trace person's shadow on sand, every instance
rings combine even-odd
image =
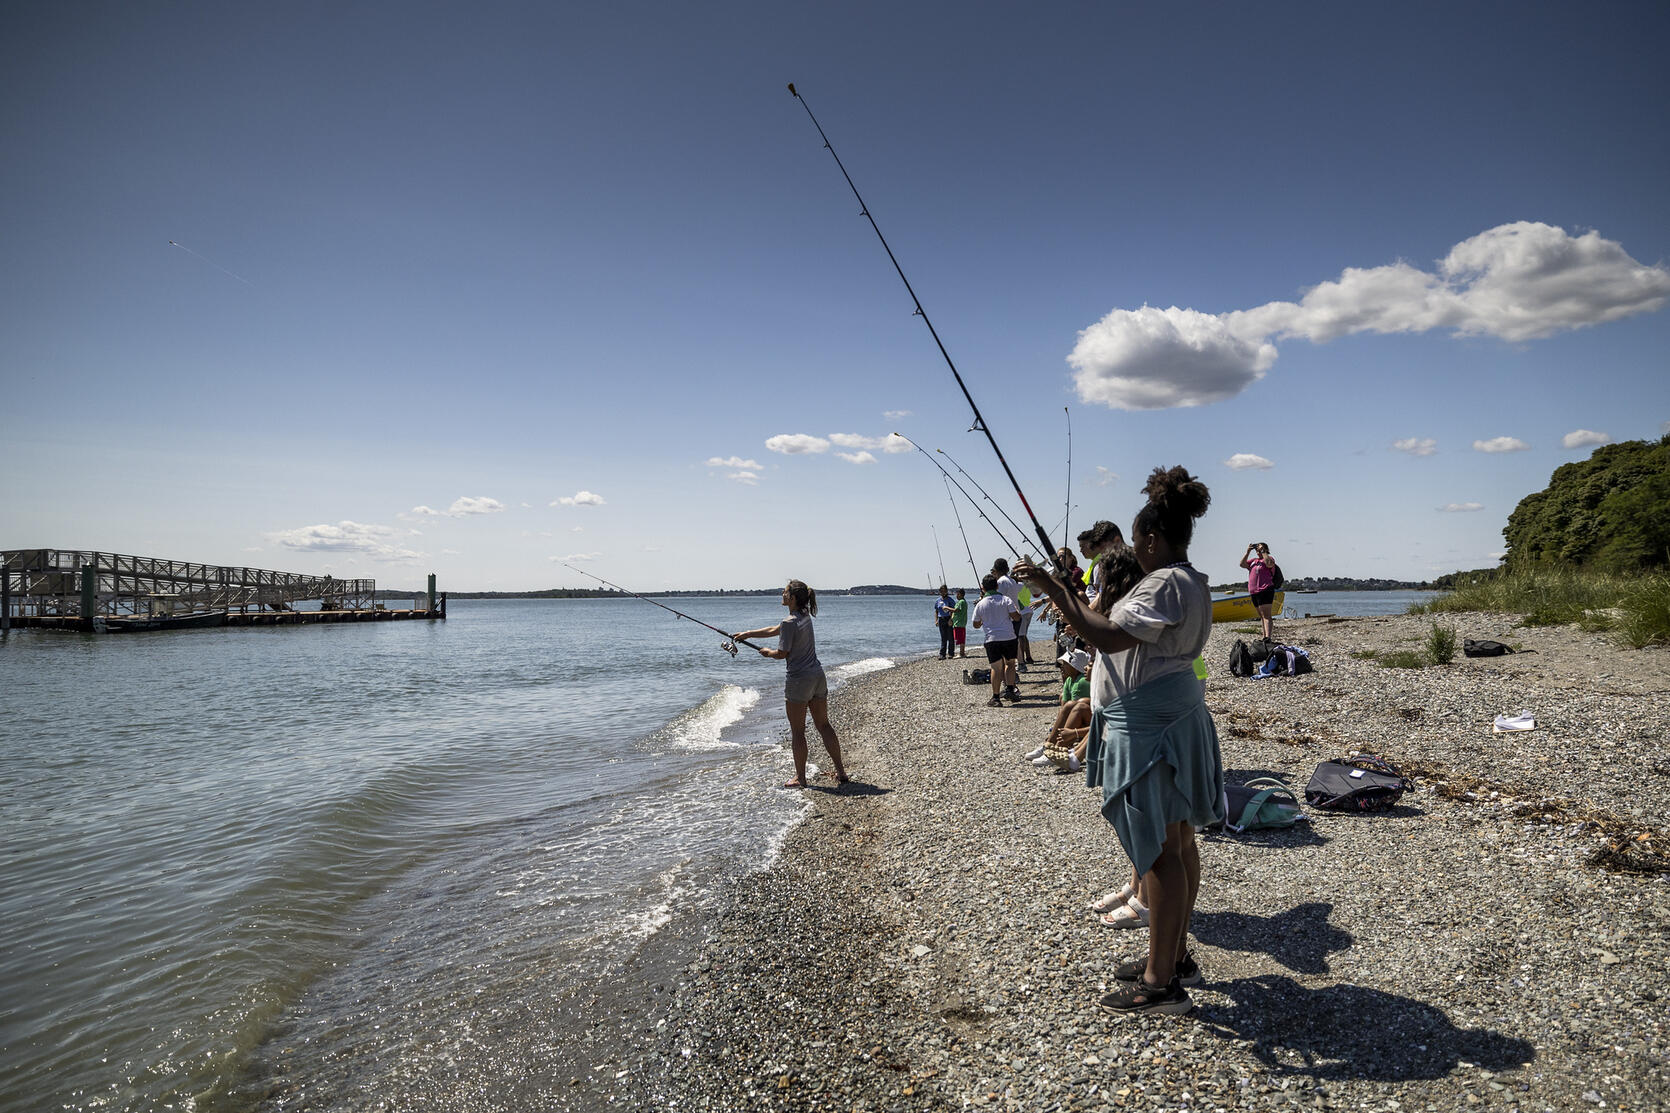
[[[1201,943],[1227,950],[1266,953],[1289,969],[1300,973],[1319,974],[1328,972],[1327,955],[1348,949],[1355,938],[1349,933],[1327,922],[1333,906],[1327,903],[1313,902],[1299,905],[1284,912],[1267,917],[1238,912],[1195,912],[1190,923],[1190,931]]]
[[[867,783],[854,779],[850,779],[846,782],[840,783],[812,781],[807,787],[807,791],[816,791],[826,794],[850,797],[877,796],[889,793],[891,789]]]
[[[1231,1006],[1202,1006],[1200,1017],[1251,1043],[1253,1053],[1275,1073],[1306,1076],[1319,1080],[1411,1081],[1446,1077],[1463,1061],[1499,1072],[1532,1061],[1536,1050],[1530,1042],[1485,1029],[1457,1028],[1441,1010],[1425,1003],[1373,989],[1344,984],[1309,990],[1290,978],[1277,975],[1211,984],[1210,988],[1231,998]]]

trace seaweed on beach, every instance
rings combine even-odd
[[[1586,866],[1608,872],[1640,876],[1654,876],[1670,873],[1670,832],[1559,796],[1531,796],[1504,783],[1492,781],[1430,762],[1405,762],[1400,765],[1428,782],[1434,794],[1463,803],[1478,803],[1489,800],[1512,803],[1512,815],[1546,824],[1571,825],[1573,834],[1599,835],[1605,842],[1585,859]]]

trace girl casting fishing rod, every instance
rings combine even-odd
[[[915,314],[922,318],[970,407],[974,416],[973,428],[985,434],[1031,521],[1038,537],[1046,562],[1057,550],[1031,508],[971,394],[966,386],[898,262],[857,188],[811,110],[791,82],[786,88],[802,104],[861,207],[861,215],[868,220],[915,304]]]
[[[750,644],[743,636],[734,636],[727,632],[647,596],[631,591],[593,574],[563,562],[557,562],[563,567],[601,583],[612,589],[662,608],[674,614],[679,618],[691,621],[721,635],[725,639],[721,644],[721,648],[730,653],[733,658],[737,656],[737,643],[746,644],[760,652],[766,653],[761,647]]]

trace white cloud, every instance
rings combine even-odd
[[[399,515],[403,518],[408,518],[414,516],[419,517],[440,516],[441,512],[433,509],[426,505],[420,505],[415,507],[405,515]]]
[[[765,446],[770,451],[789,455],[827,452],[830,446],[830,442],[822,438],[805,434],[782,434],[773,436],[765,441]]]
[[[847,433],[831,433],[828,438],[831,444],[839,447],[862,450],[880,450],[886,453],[904,453],[912,451],[911,445],[903,438],[889,434],[885,436],[873,437]]]
[[[580,490],[575,495],[560,497],[547,505],[552,507],[561,506],[569,507],[590,506],[601,506],[606,504],[605,499],[601,496],[586,490]]]
[[[355,552],[364,553],[379,561],[402,563],[419,560],[425,554],[398,547],[392,539],[402,536],[402,532],[391,527],[344,520],[335,524],[320,524],[266,534],[270,541],[285,548],[305,552]]]
[[[748,470],[742,470],[730,474],[725,477],[731,480],[746,485],[753,486],[758,485],[758,476],[756,472]]]
[[[835,454],[840,458],[854,464],[871,464],[876,463],[876,457],[868,450],[851,453],[843,452]]]
[[[601,556],[601,552],[590,552],[588,553],[574,553],[561,556],[552,556],[548,559],[552,562],[565,563],[582,563],[594,560]]]
[[[1223,461],[1226,467],[1236,470],[1246,470],[1250,469],[1267,470],[1274,466],[1272,461],[1257,455],[1245,453],[1238,453]]]
[[[264,551],[262,548],[257,546],[258,547],[244,547],[241,551],[249,553],[258,553]]]
[[[1093,481],[1094,485],[1100,487],[1106,487],[1117,481],[1119,477],[1118,474],[1103,466],[1096,466],[1096,475]]]
[[[1432,455],[1437,451],[1435,439],[1411,437],[1393,442],[1391,448],[1414,456],[1423,457]]]
[[[1475,512],[1483,509],[1483,504],[1476,502],[1466,502],[1464,503],[1450,503],[1438,508],[1439,511],[1449,513]]]
[[[913,416],[913,412],[909,410],[890,410],[882,412],[884,419],[889,421],[896,420],[901,418]]]
[[[447,514],[453,517],[464,517],[503,512],[507,508],[496,499],[485,497],[465,497],[455,500],[448,509]]]
[[[1565,435],[1562,439],[1562,446],[1568,449],[1611,443],[1612,438],[1609,434],[1585,429],[1579,429]]]
[[[1445,328],[1458,336],[1486,335],[1516,343],[1655,311],[1670,300],[1670,267],[1638,264],[1619,244],[1591,231],[1576,237],[1547,223],[1517,222],[1494,227],[1454,246],[1432,273],[1402,261],[1373,268],[1346,268],[1338,279],[1311,287],[1298,302],[1282,301],[1214,316],[1186,308],[1116,310],[1081,332],[1068,358],[1081,400],[1134,410],[1201,405],[1235,396],[1262,377],[1277,357],[1273,341],[1297,338],[1319,343],[1358,333],[1416,333]]]
[[[452,556],[461,555],[460,550],[450,549],[442,549],[440,554]]]
[[[764,466],[759,463],[750,459],[745,459],[734,455],[726,458],[712,457],[705,462],[705,466],[716,468],[730,468],[759,470]]]
[[[1530,445],[1516,438],[1508,436],[1500,436],[1487,440],[1475,440],[1472,447],[1477,451],[1486,453],[1497,454],[1529,450]]]
[[[1074,368],[1078,395],[1085,402],[1100,402],[1112,408],[1135,410],[1196,406],[1234,397],[1263,376],[1278,354],[1273,344],[1235,334],[1223,318],[1175,307],[1164,310],[1146,306],[1139,310],[1113,310],[1100,321],[1081,331],[1067,362]]]
[[[586,531],[584,526],[577,525],[570,528],[570,532],[580,533]]]

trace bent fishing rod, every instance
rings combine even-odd
[[[679,618],[691,621],[721,635],[724,640],[721,644],[721,648],[730,653],[733,658],[737,656],[737,642],[758,650],[760,648],[745,639],[733,639],[730,633],[642,594],[631,591],[584,570],[559,561],[561,566],[601,583],[610,588],[659,607],[672,613]]]
[[[979,516],[993,529],[1005,546],[1019,560],[1020,554],[1014,545],[996,524],[980,507],[977,501],[945,469],[931,454],[902,434],[895,432],[891,435],[900,437],[919,451],[937,468],[948,482],[955,485]]]
[[[941,574],[941,584],[944,585],[947,581],[943,560],[943,555],[937,537],[937,528],[932,525],[929,525],[933,535]]]
[[[941,340],[868,207],[821,126],[793,84],[788,83],[788,91],[804,108],[860,205],[861,215],[868,220],[913,301],[916,315],[922,318],[974,415],[973,429],[984,433],[1028,515],[1043,547],[1042,558],[1046,568],[1053,568],[1053,556],[1057,550],[1035,515],[965,383]]]
[[[1004,516],[1005,520],[1025,539],[1025,530],[1018,525],[974,478],[943,449],[936,449],[935,452],[946,457],[957,469],[959,473],[969,480],[987,501]],[[1049,555],[1053,558],[1053,551]]]
[[[965,549],[967,553],[976,586],[980,583],[981,576],[975,563],[969,543],[961,523],[955,500],[951,493],[949,478],[945,478],[945,487],[948,499],[952,507],[960,533],[965,543]]]

